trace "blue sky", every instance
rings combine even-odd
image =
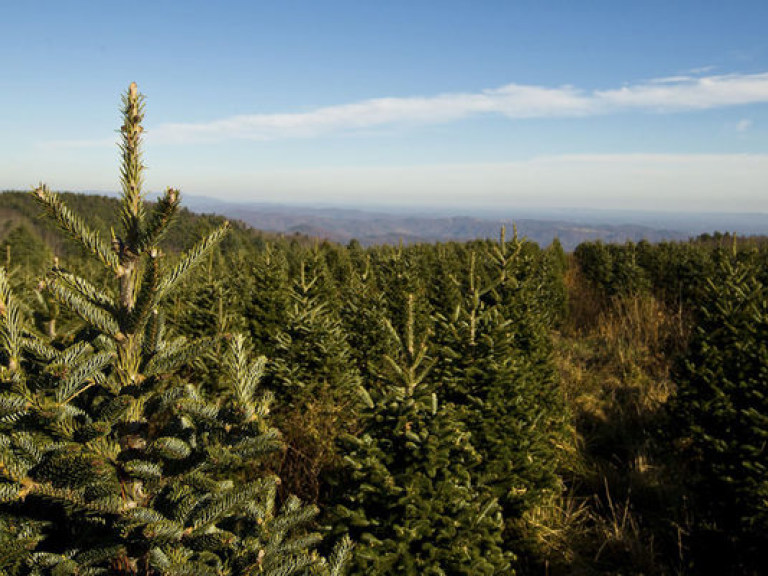
[[[219,2],[47,2],[33,0],[4,5],[0,51],[0,189],[27,189],[41,180],[58,190],[117,190],[118,158],[115,146],[120,95],[133,80],[147,96],[146,184],[149,191],[177,185],[185,193],[229,199],[310,204],[621,208],[628,209],[768,212],[768,1],[457,1],[443,0]]]

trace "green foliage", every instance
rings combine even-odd
[[[381,279],[376,273],[369,254],[358,266],[349,271],[346,284],[342,287],[340,316],[350,347],[352,358],[365,383],[375,378],[377,366],[390,348],[391,335],[383,320],[387,309],[386,295],[380,285]]]
[[[355,426],[361,377],[352,359],[352,354],[337,312],[331,305],[334,301],[325,263],[314,254],[306,261],[300,261],[298,275],[289,293],[290,302],[286,311],[284,325],[274,332],[274,359],[268,367],[268,382],[281,400],[281,405],[274,416],[286,433],[287,452],[279,466],[280,475],[286,480],[287,488],[316,502],[325,485],[324,478],[339,468],[340,460],[336,447],[336,438],[348,432]]]
[[[51,251],[38,234],[27,225],[22,223],[15,227],[8,233],[0,244],[0,254],[5,257],[4,265],[8,271],[21,266],[27,273],[36,275],[44,272],[47,267],[51,265],[53,258]]]
[[[759,279],[760,267],[722,251],[717,254],[717,270],[696,310],[697,324],[689,350],[676,372],[678,390],[673,406],[673,419],[677,423],[678,441],[687,456],[689,475],[687,480],[693,491],[700,528],[713,530],[736,549],[730,563],[745,562],[747,566],[765,566],[768,525],[768,457],[765,446],[768,430],[768,304],[765,284]]]
[[[638,262],[636,247],[635,243],[629,242],[623,245],[607,245],[598,241],[593,243],[582,243],[576,249],[574,254],[586,278],[602,288],[608,297],[623,294],[633,294],[646,290],[650,287],[645,269]]]
[[[247,320],[249,332],[259,349],[272,356],[277,344],[276,335],[285,324],[290,302],[290,278],[288,268],[288,263],[283,245],[267,244],[264,250],[255,254],[248,275],[238,277],[242,296],[243,315]]]
[[[524,244],[515,237],[511,242],[502,241],[469,253],[466,269],[457,279],[463,293],[450,317],[440,317],[436,338],[440,344],[435,371],[447,400],[463,408],[472,443],[481,460],[474,472],[476,481],[489,487],[502,506],[506,523],[507,547],[519,551],[521,546],[517,529],[524,514],[561,491],[562,486],[557,472],[563,445],[568,439],[566,410],[551,355],[548,333],[552,302],[537,303],[538,298],[549,291],[550,273],[534,263],[545,258],[541,253],[526,252]]]
[[[337,401],[350,397],[359,386],[359,377],[350,359],[350,351],[339,319],[331,304],[335,299],[327,295],[327,273],[321,263],[315,260],[314,264],[306,262],[300,264],[299,273],[290,292],[290,302],[282,329],[276,334],[275,355],[272,371],[272,380],[288,404],[302,405],[320,389],[329,388]]]
[[[40,334],[11,289],[5,272],[0,269],[0,528],[0,568],[6,574],[339,574],[349,552],[349,543],[343,540],[329,562],[314,553],[319,537],[306,527],[318,511],[289,497],[280,508],[275,501],[279,479],[257,472],[265,457],[280,447],[280,435],[267,421],[272,395],[260,391],[265,359],[252,359],[243,336],[230,337],[220,362],[218,394],[212,397],[179,370],[207,345],[171,335],[165,328],[161,309],[183,280],[220,242],[229,228],[226,222],[168,266],[157,244],[177,213],[178,192],[170,188],[148,214],[142,191],[141,128],[144,101],[133,83],[124,99],[121,225],[108,244],[66,206],[60,197],[41,185],[33,195],[59,226],[105,267],[113,282],[103,285],[56,267],[48,274],[39,310],[49,319],[55,316],[54,302],[81,317],[83,327],[72,335]]]
[[[338,519],[360,543],[354,556],[354,574],[510,574],[513,555],[503,549],[501,509],[492,493],[472,474],[481,458],[472,446],[461,408],[439,401],[437,384],[430,376],[431,360],[426,339],[413,333],[413,302],[406,310],[407,323],[403,332],[399,332],[389,323],[396,346],[392,355],[385,357],[387,367],[368,392],[368,406],[364,414],[365,432],[361,437],[346,437],[347,460],[351,482],[335,511]]]

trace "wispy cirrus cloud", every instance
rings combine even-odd
[[[652,81],[632,86],[626,86],[616,90],[595,91],[592,98],[606,111],[614,109],[624,110],[629,109],[643,109],[664,112],[695,110],[700,110],[768,102],[768,73],[761,74],[712,76],[699,78],[687,77],[670,78],[665,82]]]
[[[311,112],[268,114],[242,115],[205,123],[160,124],[154,131],[158,140],[175,142],[237,138],[261,140],[290,137],[312,137],[330,133],[361,130],[396,125],[442,124],[473,116],[488,114],[500,114],[510,118],[523,118],[584,115],[592,112],[590,101],[573,87],[549,88],[537,86],[509,84],[500,88],[487,90],[477,93],[450,93],[429,97],[379,98],[353,103],[319,108]]]
[[[412,126],[449,123],[468,118],[493,115],[511,119],[580,117],[638,111],[669,113],[704,110],[768,102],[768,73],[714,75],[699,77],[688,75],[652,79],[611,89],[587,90],[568,85],[554,88],[534,85],[511,84],[478,92],[448,93],[431,96],[375,98],[346,104],[322,107],[306,112],[238,115],[202,123],[166,123],[150,128],[150,138],[157,143],[172,143],[207,142],[237,139],[250,140],[269,140],[289,138],[309,138],[398,126]],[[71,142],[73,147],[88,146],[86,141]],[[105,145],[105,140],[91,142],[95,146]],[[57,142],[62,147],[67,142]]]

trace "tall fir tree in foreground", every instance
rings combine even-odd
[[[148,574],[340,574],[350,544],[343,540],[328,562],[313,551],[319,537],[305,528],[317,511],[291,498],[279,510],[274,502],[278,478],[254,475],[263,456],[279,447],[279,435],[267,420],[271,397],[259,390],[265,359],[252,359],[245,339],[238,336],[230,338],[220,371],[222,395],[212,400],[194,381],[185,381],[178,370],[207,343],[169,336],[162,322],[162,304],[190,271],[227,234],[226,224],[201,241],[171,266],[165,266],[158,245],[179,208],[179,192],[169,188],[152,209],[146,206],[143,195],[141,150],[143,98],[132,83],[123,100],[121,229],[107,243],[43,185],[33,192],[42,208],[114,276],[113,291],[102,291],[87,279],[54,267],[45,281],[48,294],[83,320],[77,333],[55,336],[38,333],[19,300],[11,291],[5,272],[0,270],[0,574]]]

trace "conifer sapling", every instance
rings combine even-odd
[[[114,276],[112,291],[57,266],[45,278],[45,295],[82,318],[82,329],[67,335],[38,332],[20,300],[12,293],[4,270],[0,274],[0,574],[340,574],[350,545],[343,540],[328,562],[313,550],[319,538],[305,528],[317,511],[291,498],[279,510],[274,502],[278,478],[255,474],[261,457],[278,447],[280,437],[267,421],[271,397],[258,386],[266,361],[251,358],[247,341],[238,335],[230,338],[221,367],[221,396],[212,399],[200,385],[184,379],[178,369],[194,357],[206,343],[172,336],[163,324],[163,301],[177,290],[182,279],[223,239],[229,225],[221,226],[171,265],[166,265],[158,244],[179,210],[179,191],[169,187],[153,207],[145,204],[141,148],[144,99],[133,83],[123,98],[120,230],[106,242],[43,184],[32,192],[40,205],[63,229]]]

